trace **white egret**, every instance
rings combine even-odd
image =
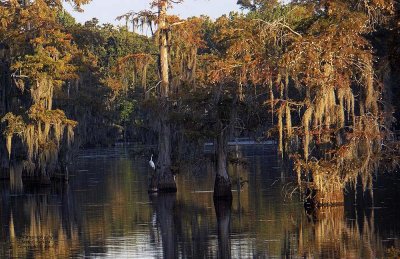
[[[153,158],[153,154],[151,154],[151,159],[149,160],[149,164],[152,169],[155,170],[155,165],[152,159]]]

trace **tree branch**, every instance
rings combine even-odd
[[[253,20],[261,22],[271,27],[277,27],[279,25],[287,29],[294,34],[299,37],[302,38],[302,36],[301,34],[297,32],[288,25],[279,21],[276,21],[270,22],[260,19],[253,19]]]

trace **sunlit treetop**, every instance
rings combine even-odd
[[[150,4],[152,8],[159,7],[167,2],[167,3],[171,8],[172,4],[176,4],[184,2],[184,0],[152,0]]]
[[[368,1],[360,0],[322,0],[324,1],[316,0],[295,0],[291,3],[304,5],[305,4],[310,4],[314,6],[316,13],[328,16],[340,16],[342,11],[345,10],[355,12],[360,12],[365,13],[368,17],[371,25],[381,22],[385,15],[393,14],[395,7],[395,0],[372,0]]]
[[[74,4],[75,4],[76,9],[80,11],[81,9],[79,8],[83,5],[88,3],[92,1],[93,0],[65,0],[63,1],[68,2]],[[62,1],[58,0],[57,0],[58,4],[61,4]]]
[[[71,62],[74,54],[77,50],[75,45],[71,44],[72,36],[65,32],[58,20],[57,14],[62,10],[61,1],[46,1],[42,0],[28,1],[14,1],[2,1],[0,5],[0,41],[11,49],[11,67],[13,71],[13,76],[26,77],[33,81],[45,78],[53,78],[54,82],[60,84],[62,80],[75,77],[75,69]],[[72,1],[79,6],[85,1]]]
[[[278,0],[238,0],[237,3],[239,5],[244,9],[247,9],[255,11],[256,10],[262,10],[269,9],[277,5],[278,5]]]
[[[185,0],[153,0],[155,1],[150,1],[150,10],[142,10],[137,12],[136,11],[132,11],[117,17],[117,20],[125,20],[126,23],[131,22],[134,28],[138,28],[143,30],[144,26],[146,26],[150,29],[153,35],[153,28],[159,23],[158,18],[159,20],[159,13],[161,10],[163,5],[167,5],[168,8],[172,8],[173,4],[178,4],[183,2]],[[151,10],[152,9],[157,9],[157,11]]]
[[[92,1],[90,0],[51,0],[47,1],[42,1],[48,4],[49,6],[58,7],[62,7],[63,2],[71,3],[75,6],[77,10],[81,10],[81,6],[90,2]],[[25,6],[35,2],[37,2],[37,0],[1,0],[0,2],[0,6],[6,6],[4,7],[11,6]]]
[[[269,29],[270,26],[254,19],[250,19],[241,15],[233,15],[229,17],[224,16],[217,19],[208,32],[209,44],[211,51],[207,58],[208,81],[212,84],[230,84],[234,83],[237,87],[241,100],[244,96],[244,88],[267,83],[271,80],[273,66],[278,63],[276,59],[279,46],[273,43],[280,36],[273,30]]]

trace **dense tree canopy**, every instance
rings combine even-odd
[[[1,121],[6,124],[4,133],[6,140],[6,146],[9,158],[11,158],[14,135],[18,135],[24,147],[26,163],[26,169],[30,174],[44,176],[49,179],[51,173],[58,168],[63,171],[66,161],[66,152],[62,149],[70,147],[73,137],[73,129],[76,125],[75,121],[67,119],[63,111],[57,109],[53,110],[54,91],[62,85],[63,81],[76,77],[76,68],[71,61],[78,50],[71,42],[71,35],[64,32],[57,19],[57,13],[62,10],[61,2],[29,1],[3,1],[0,7],[1,23],[2,63],[2,93],[3,97],[2,110],[5,114]],[[17,154],[22,157],[21,150]]]
[[[184,19],[168,15],[167,11],[180,1],[149,1],[151,9],[122,15],[117,18],[126,20],[126,26],[100,25],[97,18],[80,25],[62,8],[62,1],[37,1],[0,1],[0,56],[1,64],[0,113],[4,138],[0,152],[8,154],[1,166],[6,167],[10,159],[26,161],[28,171],[47,175],[62,163],[67,164],[68,151],[76,134],[76,146],[106,145],[122,139],[158,144],[157,182],[176,190],[171,171],[179,159],[171,147],[176,146],[181,151],[184,144],[212,140],[216,146],[217,175],[223,176],[229,186],[229,175],[226,168],[228,140],[238,136],[261,138],[276,136],[279,154],[293,162],[300,187],[317,192],[323,198],[361,180],[364,188],[371,187],[373,171],[385,162],[396,163],[397,145],[393,136],[394,114],[398,114],[398,71],[399,5],[393,0],[358,1],[320,1],[306,0],[283,3],[273,0],[237,1],[247,14],[232,13],[213,20],[205,16]],[[148,26],[152,35],[141,35],[139,29]],[[78,8],[89,1],[68,1]],[[325,200],[319,202],[332,203],[336,200]]]

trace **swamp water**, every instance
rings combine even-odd
[[[400,203],[398,189],[400,182],[391,175],[381,177],[376,185],[374,206],[353,206],[351,201],[346,206],[321,209],[317,214],[308,215],[298,198],[285,198],[291,188],[288,180],[281,171],[275,152],[267,145],[240,147],[243,158],[248,162],[245,166],[230,165],[229,170],[234,179],[233,188],[241,188],[240,192],[234,191],[232,204],[221,202],[214,203],[212,194],[213,182],[212,164],[202,160],[195,163],[177,177],[178,194],[149,196],[147,192],[147,179],[151,172],[146,158],[133,158],[131,149],[122,147],[84,150],[76,161],[77,171],[70,177],[69,185],[54,185],[39,189],[6,181],[0,182],[0,258],[7,258],[380,258],[398,255],[400,246]]]

